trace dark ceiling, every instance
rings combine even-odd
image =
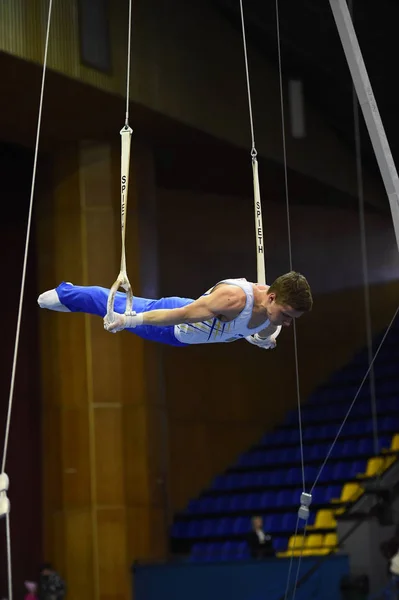
[[[306,102],[316,107],[344,142],[354,151],[354,127],[351,77],[330,6],[329,0],[278,0],[283,73],[284,78],[297,77],[303,81]],[[395,0],[353,0],[353,19],[365,62],[395,162],[399,154],[399,121],[397,117],[398,98],[396,92],[397,70],[394,57],[397,53],[397,36],[399,17],[399,2]],[[276,13],[276,0],[243,0],[246,28],[247,43],[253,45],[278,67]],[[241,33],[240,6],[239,0],[210,0],[213,4]],[[378,170],[371,144],[361,116],[363,164],[370,170]]]

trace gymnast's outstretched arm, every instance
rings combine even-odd
[[[190,304],[183,307],[171,309],[162,309],[145,312],[132,316],[123,315],[118,313],[113,313],[113,322],[108,322],[107,318],[104,319],[104,328],[111,332],[116,332],[128,328],[133,328],[139,325],[143,324],[155,326],[171,326],[186,323],[194,323],[207,320],[216,317],[223,317],[227,320],[234,319],[241,311],[245,307],[246,297],[244,291],[239,287],[227,285],[223,285],[215,288],[210,294],[202,296]]]

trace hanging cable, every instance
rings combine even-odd
[[[293,271],[292,248],[291,224],[289,194],[287,157],[286,144],[285,110],[283,88],[282,61],[280,29],[279,0],[276,0],[275,4],[276,16],[277,41],[278,55],[279,79],[280,103],[282,134],[285,193],[287,223],[289,262],[290,271]],[[304,493],[306,485],[305,478],[303,439],[301,409],[300,389],[299,378],[299,364],[297,346],[297,333],[295,320],[293,320],[294,349],[295,357],[296,383],[296,390],[298,410],[300,445],[303,491]]]
[[[295,583],[293,589],[292,600],[295,600],[296,591],[305,543],[307,524],[310,514],[309,507],[312,501],[312,493],[306,493],[305,465],[303,441],[302,420],[301,399],[299,377],[298,342],[295,318],[293,322],[294,342],[295,370],[297,405],[298,409],[299,441],[301,458],[302,480],[302,492],[300,500],[300,507],[298,513],[298,518],[294,538],[294,546],[298,533],[299,520],[303,520],[305,524],[303,542],[298,562]],[[285,116],[282,55],[281,48],[280,19],[279,0],[275,1],[278,63],[280,98],[281,125],[283,150],[285,200],[287,219],[288,249],[290,270],[293,271],[292,248],[291,221],[288,176],[287,151]],[[291,555],[288,573],[285,600],[288,598],[290,580],[294,555],[294,550]]]
[[[290,271],[293,271],[292,246],[291,223],[289,192],[286,139],[285,112],[283,81],[282,59],[280,27],[279,0],[275,0],[276,26],[278,59],[280,106],[282,134],[283,156],[286,210],[288,242],[289,260]],[[312,499],[311,494],[306,493],[305,467],[301,404],[298,351],[296,323],[294,319],[293,324],[294,350],[296,383],[296,389],[298,416],[302,478],[302,484],[303,490],[300,500],[300,507],[298,513],[298,521],[295,536],[296,540],[298,530],[299,520],[302,519],[305,523],[304,535],[306,535],[306,529],[307,523],[310,513],[309,509]],[[285,600],[288,598],[289,584],[291,575],[294,553],[292,551],[289,568]],[[298,580],[300,567],[304,548],[303,544],[298,562],[296,580]],[[292,600],[295,600],[296,590],[296,585],[294,585]]]
[[[249,65],[247,52],[247,48],[245,28],[245,22],[243,6],[243,0],[240,0],[240,8],[241,18],[242,34],[245,66],[248,101],[249,116],[251,133],[252,146],[251,149],[251,154],[252,158],[256,158],[257,152],[255,142],[254,126],[253,117],[252,105],[251,92],[249,70]]]
[[[10,520],[9,515],[10,505],[7,495],[9,483],[8,478],[5,472],[6,468],[11,420],[14,396],[15,383],[20,337],[21,324],[27,267],[33,208],[40,137],[46,73],[50,30],[53,0],[49,0],[49,2],[45,46],[43,64],[41,87],[35,146],[32,178],[26,235],[20,292],[14,349],[8,405],[1,470],[0,479],[0,516],[6,516],[7,571],[8,575],[8,600],[12,600],[13,595],[12,574],[11,538],[10,533]]]
[[[128,39],[127,62],[126,90],[126,108],[125,123],[125,127],[129,128],[129,122],[130,100],[130,83],[131,61],[131,44],[132,22],[132,0],[129,0],[129,5],[128,28]]]
[[[247,91],[249,116],[251,136],[251,153],[253,176],[254,198],[255,234],[257,258],[257,282],[262,285],[266,285],[266,272],[265,261],[264,240],[261,198],[258,167],[257,152],[255,141],[254,125],[252,105],[249,68],[245,29],[245,22],[243,6],[243,0],[240,0],[240,8],[243,44]]]

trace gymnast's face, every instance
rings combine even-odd
[[[304,313],[293,309],[287,305],[278,304],[275,293],[267,294],[267,302],[266,306],[269,320],[272,325],[278,326],[289,327],[294,319],[298,318]]]

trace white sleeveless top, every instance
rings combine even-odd
[[[174,326],[174,333],[176,338],[181,342],[187,344],[203,344],[229,342],[252,335],[264,329],[269,325],[269,321],[267,320],[256,328],[249,329],[248,324],[252,316],[254,300],[253,284],[249,282],[244,278],[238,279],[228,279],[220,281],[217,285],[222,284],[226,284],[235,285],[241,288],[246,294],[246,303],[244,308],[238,316],[233,321],[225,322],[216,317],[209,320],[190,324],[186,323]],[[204,295],[209,295],[216,286],[207,291]]]

